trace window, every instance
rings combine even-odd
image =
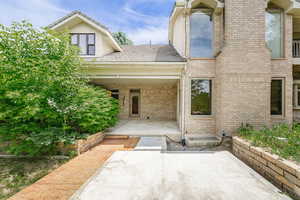
[[[282,10],[278,9],[270,9],[272,10],[267,10],[266,15],[266,41],[268,46],[271,50],[272,59],[273,58],[282,58],[283,56],[283,30],[282,32],[283,26],[283,17]]]
[[[271,115],[282,115],[283,113],[283,79],[273,79],[271,83]]]
[[[194,115],[210,115],[212,114],[211,103],[212,100],[211,95],[211,90],[212,82],[211,80],[207,80],[195,79],[191,81],[191,114]]]
[[[212,58],[213,56],[213,28],[212,11],[208,9],[207,9],[197,12],[193,13],[190,18],[190,57],[195,58],[200,58],[198,57],[207,58]]]
[[[95,55],[95,34],[93,33],[75,33],[71,34],[71,44],[74,45],[78,46],[80,49],[80,55]]]
[[[116,98],[114,99],[119,99],[119,90],[117,89],[113,89],[115,90],[111,90],[111,97]]]

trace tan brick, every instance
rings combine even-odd
[[[268,161],[274,163],[272,164],[276,164],[278,159],[279,159],[279,156],[272,154],[268,152],[264,152],[262,155],[262,157]]]
[[[287,180],[296,185],[299,187],[300,187],[300,179],[293,175],[288,172],[284,172],[284,176]]]
[[[261,163],[266,166],[267,164],[267,160],[259,156],[256,156],[255,159]]]
[[[287,171],[293,175],[295,176],[297,175],[297,171],[298,165],[297,165],[294,163],[290,161],[283,159],[278,160],[276,161],[276,165],[280,167],[286,171]]]
[[[235,145],[236,144],[240,147],[246,150],[250,150],[250,143],[238,137],[234,137],[233,142],[234,140]]]
[[[274,176],[277,178],[275,179],[277,179],[282,183],[287,186],[293,189],[293,188],[297,185],[293,184],[284,177],[279,175]]]
[[[276,180],[276,176],[273,176],[275,175],[268,173],[270,172],[264,171],[266,172],[262,174],[263,173],[261,173],[265,178],[270,181],[276,186],[281,189],[283,184],[282,185],[282,181],[281,183],[277,178]]]
[[[276,172],[281,175],[285,175],[284,174],[283,168],[282,170],[280,167],[278,167],[275,165],[269,162],[268,162],[267,166]]]
[[[295,188],[294,186],[294,190],[293,190],[295,194],[296,194],[298,199],[300,199],[300,188],[296,186]]]
[[[266,166],[264,166],[263,169],[264,171],[271,175],[275,178],[277,177],[275,176],[281,176],[279,174],[272,169]]]
[[[247,150],[246,152],[247,156],[254,158],[256,157],[256,154],[252,153],[251,151]]]
[[[255,147],[251,146],[250,149],[250,151],[258,155],[259,156],[263,155],[261,154],[265,152],[262,148],[258,147]]]

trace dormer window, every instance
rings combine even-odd
[[[95,34],[93,33],[72,33],[71,36],[71,44],[74,45],[78,46],[80,49],[80,55],[84,56],[88,55],[90,56],[94,56],[95,54]]]

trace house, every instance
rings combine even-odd
[[[169,45],[153,45],[121,46],[116,42],[107,28],[89,17],[80,12],[76,11],[52,24],[48,27],[57,31],[68,30],[71,35],[72,44],[80,46],[81,56],[88,62],[83,69],[83,74],[90,78],[92,83],[102,86],[112,91],[112,95],[119,99],[121,110],[120,119],[125,120],[127,125],[132,122],[131,130],[143,123],[140,132],[168,134],[167,130],[175,127],[181,138],[192,138],[196,136],[234,134],[242,123],[248,123],[258,128],[279,123],[291,123],[295,120],[300,119],[300,1],[296,0],[184,0],[176,2],[170,16],[169,25]],[[166,128],[163,132],[160,128]]]

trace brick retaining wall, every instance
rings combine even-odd
[[[101,132],[100,132],[92,135],[83,140],[79,140],[73,145],[66,145],[60,144],[59,147],[61,152],[66,153],[70,151],[76,151],[78,155],[79,155],[89,150],[93,147],[101,143],[105,136],[105,134]]]
[[[300,199],[300,166],[290,161],[283,159],[276,155],[267,152],[262,148],[253,146],[247,141],[238,137],[233,137],[233,154],[239,158],[254,169],[259,173],[266,178],[283,191],[288,193],[296,199]]]

